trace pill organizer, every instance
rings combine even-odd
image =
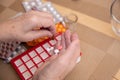
[[[30,80],[33,76],[38,67],[40,67],[45,61],[47,59],[51,57],[51,55],[48,51],[48,48],[53,47],[60,38],[61,37],[60,35],[58,36],[53,40],[48,39],[42,42],[38,45],[30,49],[18,56],[11,60],[10,62],[18,74],[20,76],[21,80]]]
[[[12,52],[16,50],[15,49],[19,46],[20,42],[14,41],[9,42],[5,42],[1,41],[0,44],[0,58],[5,59],[9,57],[10,55],[11,57]]]

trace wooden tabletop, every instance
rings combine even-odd
[[[120,80],[120,42],[120,38],[113,33],[111,25],[109,11],[110,4],[112,0],[51,0],[56,8],[62,15],[66,15],[69,13],[73,13],[77,14],[78,18],[78,22],[76,31],[79,35],[79,37],[81,41],[81,50],[83,54],[82,59],[81,61],[65,79],[66,80]],[[21,3],[22,0],[1,0],[0,5],[0,21],[2,21],[6,20],[10,17],[14,16],[15,14],[19,12],[24,11],[20,3]],[[11,64],[4,64],[1,60],[0,62],[0,80],[19,80],[19,78],[15,71],[14,70],[10,65]],[[7,73],[7,78],[6,76]]]
[[[69,1],[70,0],[66,0],[66,3],[67,1],[69,5],[67,8],[66,5],[64,6],[59,5],[61,4],[56,4],[58,5],[54,4],[54,5],[58,10],[61,14],[66,15],[71,14],[69,13],[73,13],[77,15],[78,17],[78,23],[86,26],[89,28],[90,28],[96,31],[106,35],[113,38],[120,40],[120,37],[119,37],[114,33],[112,29],[112,25],[110,21],[111,20],[110,16],[108,17],[109,16],[104,17],[105,16],[103,15],[98,15],[102,17],[103,17],[103,18],[100,19],[100,18],[93,16],[92,17],[89,13],[89,15],[79,11],[78,9],[78,11],[73,9],[69,8],[70,5],[74,7],[74,8],[77,6],[73,6],[76,4],[75,3],[82,3],[82,0],[74,0],[76,1],[73,0],[71,4]],[[109,8],[108,6],[106,10],[109,12],[105,13],[109,15],[110,13],[110,11],[109,10],[111,1],[109,1],[109,3],[106,3],[107,6],[109,4]],[[92,10],[94,13],[95,15],[96,13],[94,12],[98,11],[97,10],[93,8]],[[98,2],[99,3],[99,2],[103,2],[103,1],[100,1],[97,0],[93,2],[99,1]],[[105,20],[104,18],[106,18],[109,18]],[[61,1],[60,1],[61,3],[63,2]],[[101,4],[97,5],[99,6]],[[101,12],[100,9],[99,12]],[[85,0],[88,1],[90,0]],[[75,5],[77,5],[78,7],[78,4]],[[84,5],[83,8],[84,10]],[[56,0],[52,0],[54,1]],[[58,0],[57,2],[59,2]],[[105,0],[104,2],[105,3]],[[79,4],[80,5],[82,4]],[[89,5],[88,6],[89,8]],[[78,27],[79,29],[79,26]]]

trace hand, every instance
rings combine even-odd
[[[28,11],[30,12],[25,13],[21,16],[8,21],[1,24],[0,27],[1,27],[0,32],[1,33],[0,36],[1,34],[0,40],[12,40],[25,41],[23,42],[27,41],[31,41],[37,38],[39,38],[45,36],[51,37],[52,36],[55,34],[55,26],[52,15],[48,13],[44,12],[32,11]],[[43,29],[40,29],[41,28]]]
[[[72,70],[75,66],[76,65],[76,61],[80,55],[80,48],[79,39],[77,35],[78,34],[71,34],[70,31],[66,31],[63,35],[62,33],[62,39],[61,41],[62,49],[59,54],[60,55],[54,55],[49,59],[51,60],[47,60],[46,63],[43,64],[36,72],[33,78],[33,80],[63,80],[68,73],[72,71]]]

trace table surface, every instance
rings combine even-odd
[[[54,4],[54,5],[61,14],[65,15],[68,13],[76,13],[79,18],[76,31],[79,35],[79,37],[81,41],[81,50],[83,53],[82,59],[81,61],[74,69],[65,79],[66,80],[120,80],[120,57],[119,59],[120,53],[120,38],[114,34],[111,27],[110,20],[109,9],[111,2],[111,0],[51,0]],[[1,0],[0,3],[0,22],[4,21],[13,16],[19,12],[23,11],[24,12],[21,2],[23,0]],[[4,64],[0,59],[0,80],[20,80],[18,76],[10,64]],[[7,78],[6,76],[7,73]]]

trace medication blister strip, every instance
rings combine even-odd
[[[13,58],[26,51],[27,50],[23,45],[19,44],[19,46],[13,51],[9,57],[4,60],[5,64],[6,63],[10,62]]]
[[[42,1],[40,0],[28,0],[30,1],[27,0],[23,2],[22,1],[23,7],[24,7],[26,11],[28,11],[32,10],[33,7],[41,6],[42,5]]]
[[[26,11],[34,10],[41,11],[48,12],[52,14],[54,18],[54,22],[56,23],[63,22],[64,23],[63,17],[61,15],[53,6],[51,3],[51,2],[42,3],[42,1],[40,0],[28,0],[30,1],[25,1],[22,3]]]
[[[54,18],[54,22],[56,23],[63,22],[63,18],[60,13],[56,10],[50,2],[48,2],[40,6],[37,6],[37,9],[40,11],[48,12],[52,14]]]
[[[11,41],[11,42],[0,42],[0,44],[1,46],[0,46],[0,58],[4,59],[4,61],[5,63],[8,63],[10,60],[13,59],[15,56],[19,55],[19,52],[16,51],[17,47],[20,46],[21,42],[18,41]],[[21,16],[24,13],[20,12],[18,13],[14,16],[9,19],[13,19],[19,16]],[[23,53],[26,49],[22,49],[20,53],[22,52]],[[2,51],[2,52],[1,52]],[[2,54],[1,54],[2,53]]]
[[[0,42],[0,58],[5,59],[6,59],[11,56],[14,50],[19,46],[20,42],[16,42],[12,41],[13,42]]]
[[[23,2],[22,1],[23,7],[24,7],[26,11],[28,11],[32,10],[33,7],[37,8],[35,7],[40,6],[42,5],[42,1],[40,0],[28,0],[30,1],[27,0]]]

